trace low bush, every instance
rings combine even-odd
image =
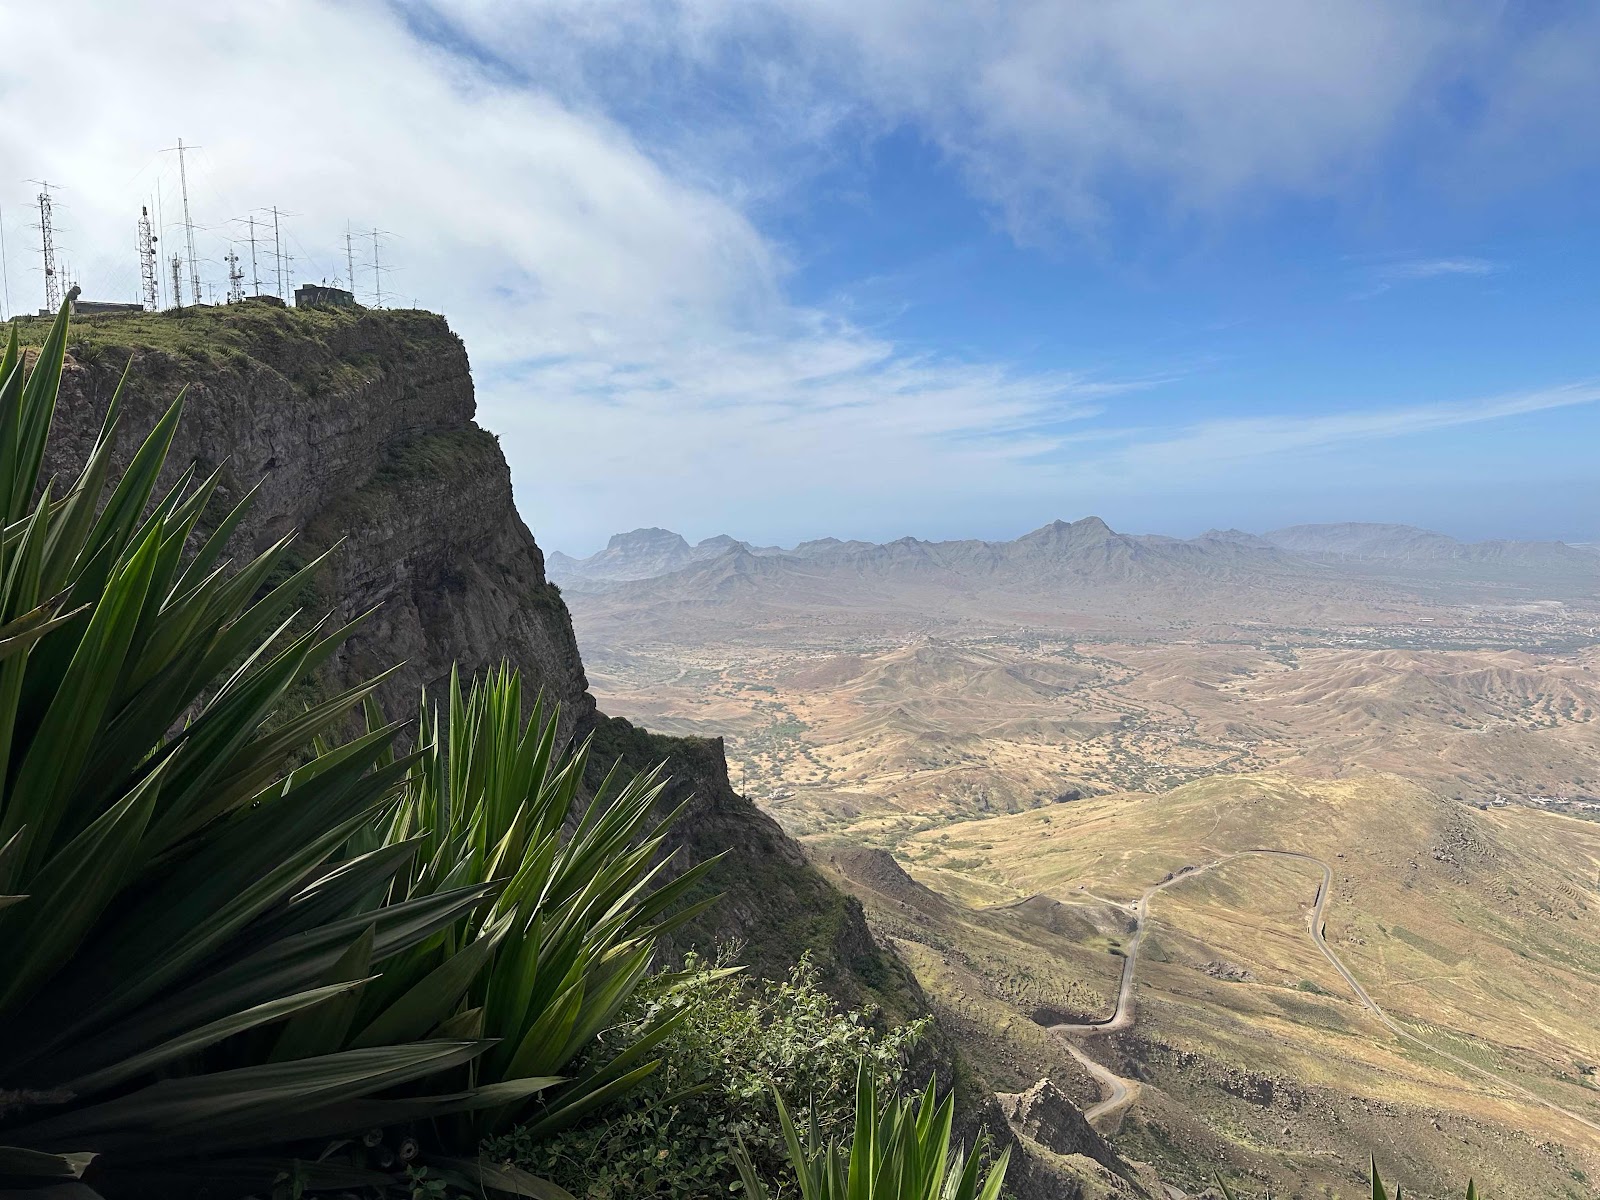
[[[555,1181],[581,1197],[678,1196],[724,1193],[738,1181],[735,1154],[742,1141],[759,1175],[782,1179],[790,1170],[776,1096],[795,1109],[810,1110],[823,1137],[841,1137],[850,1131],[859,1063],[868,1062],[885,1090],[893,1092],[902,1081],[907,1054],[925,1025],[921,1021],[886,1031],[875,1030],[866,1012],[842,1012],[818,986],[814,967],[805,959],[781,982],[750,980],[730,968],[708,965],[691,955],[683,972],[646,982],[624,1022],[602,1037],[598,1060],[625,1055],[638,1039],[665,1019],[676,1021],[672,1033],[653,1050],[662,1067],[620,1103],[609,1107],[595,1120],[544,1141],[520,1129],[487,1144],[486,1154]]]

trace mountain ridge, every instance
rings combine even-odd
[[[1096,515],[1070,521],[1058,519],[1010,540],[959,539],[931,540],[908,536],[882,543],[828,536],[803,541],[790,548],[757,546],[723,533],[693,545],[674,531],[651,527],[613,535],[605,549],[581,560],[557,551],[547,556],[553,580],[562,584],[587,584],[657,578],[724,555],[742,552],[756,556],[831,562],[876,560],[904,563],[922,560],[954,566],[1014,560],[1034,551],[1057,552],[1060,556],[1129,555],[1166,550],[1196,559],[1206,555],[1259,554],[1259,561],[1286,564],[1288,559],[1367,561],[1533,561],[1546,556],[1572,563],[1600,562],[1593,546],[1552,540],[1485,539],[1468,543],[1430,529],[1393,523],[1341,522],[1288,526],[1258,534],[1236,529],[1210,529],[1192,538],[1118,532]]]
[[[1193,538],[1121,533],[1092,515],[1075,521],[1056,520],[1009,541],[900,539],[880,544],[825,538],[806,541],[789,550],[757,548],[729,537],[668,562],[657,550],[667,538],[688,545],[668,531],[650,531],[650,557],[629,553],[631,535],[575,568],[552,557],[551,576],[577,602],[579,626],[676,622],[696,612],[760,623],[808,609],[812,620],[828,610],[872,609],[936,621],[1031,613],[1053,620],[1073,613],[1164,624],[1221,620],[1297,624],[1322,621],[1335,609],[1354,624],[1391,624],[1417,605],[1447,596],[1463,603],[1504,603],[1513,598],[1550,599],[1588,595],[1600,587],[1600,552],[1558,542],[1463,542],[1414,527],[1355,523],[1293,527],[1260,535],[1237,530],[1209,530]]]

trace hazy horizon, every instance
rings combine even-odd
[[[855,540],[885,544],[909,537],[924,542],[962,541],[972,539],[991,542],[1011,541],[1043,528],[1055,521],[1070,523],[1098,517],[1116,533],[1134,536],[1162,536],[1190,539],[1212,530],[1241,532],[1258,535],[1297,526],[1359,524],[1396,526],[1443,534],[1463,543],[1503,541],[1563,542],[1570,545],[1592,545],[1591,541],[1551,536],[1464,536],[1447,530],[1401,521],[1289,521],[1279,525],[1251,528],[1235,525],[1206,524],[1187,530],[1179,528],[1126,528],[1100,513],[1086,513],[1054,517],[1016,531],[991,534],[930,534],[908,531],[883,537],[826,532],[785,539],[744,536],[731,529],[720,528],[708,533],[691,532],[659,524],[645,524],[617,530],[598,543],[578,552],[543,539],[546,551],[557,551],[576,559],[587,558],[605,549],[614,537],[657,529],[680,536],[692,546],[717,537],[727,536],[757,547],[773,547],[790,550],[805,542],[834,538],[842,542]]]

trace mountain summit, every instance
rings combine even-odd
[[[550,577],[558,582],[583,581],[626,581],[654,578],[737,551],[761,553],[764,548],[756,548],[725,534],[708,538],[693,546],[678,533],[658,527],[647,527],[613,535],[604,550],[582,560],[557,551],[546,557]]]

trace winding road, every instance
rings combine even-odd
[[[1320,868],[1322,875],[1307,921],[1308,932],[1315,945],[1367,1011],[1393,1034],[1526,1100],[1541,1105],[1599,1134],[1600,1123],[1566,1108],[1465,1059],[1437,1047],[1397,1023],[1373,999],[1324,939],[1325,912],[1333,883],[1333,869],[1326,861],[1305,853],[1280,849],[1249,849],[1230,853],[1198,866],[1186,866],[1142,893],[1132,905],[1118,905],[1132,912],[1136,929],[1126,945],[1117,999],[1112,1015],[1098,1021],[1048,1026],[1056,1034],[1094,1035],[1127,1029],[1134,1021],[1134,985],[1138,953],[1146,931],[1150,900],[1155,894],[1243,856],[1263,856],[1307,862]],[[1137,1095],[1139,1082],[1125,1079],[1093,1059],[1071,1039],[1062,1038],[1067,1050],[1101,1085],[1102,1100],[1084,1112],[1091,1123],[1110,1117],[1119,1117]]]

